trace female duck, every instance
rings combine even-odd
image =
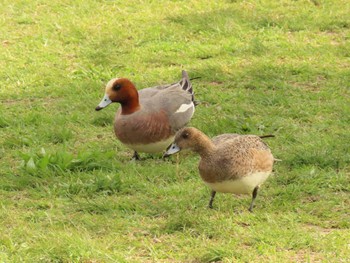
[[[138,152],[153,153],[161,152],[167,148],[174,139],[175,133],[189,122],[193,115],[195,110],[193,90],[186,71],[182,71],[182,79],[177,83],[147,88],[137,91],[133,83],[129,80],[125,78],[116,78],[109,81],[105,90],[105,96],[96,108],[97,111],[104,108],[113,102],[119,102],[121,105],[116,114],[114,128],[116,137],[126,146],[134,150],[134,158],[139,159]]]
[[[268,178],[272,171],[274,158],[268,146],[263,142],[259,136],[251,135],[225,134],[217,136],[211,139],[207,137],[204,133],[194,128],[184,128],[176,134],[174,143],[170,146],[165,154],[167,156],[184,149],[190,149],[200,155],[199,172],[202,179],[212,190],[211,198],[209,204],[211,209],[216,192],[240,194],[252,194],[252,199],[249,210],[252,211],[255,199],[260,185]]]

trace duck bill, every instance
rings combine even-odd
[[[174,143],[170,145],[167,150],[164,154],[163,157],[167,157],[180,151],[181,149]]]
[[[95,109],[97,111],[98,111],[106,107],[107,106],[112,103],[112,102],[107,94],[105,94],[103,98],[99,104]]]

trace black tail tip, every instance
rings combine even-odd
[[[276,136],[272,134],[270,134],[266,135],[258,136],[261,138],[272,138]]]

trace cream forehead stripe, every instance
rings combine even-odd
[[[193,108],[194,108],[194,105],[192,101],[191,103],[187,104],[182,104],[175,113],[179,113],[186,112],[188,109]]]
[[[108,89],[108,91],[112,89],[114,82],[120,78],[114,78],[112,79],[107,83],[106,88],[106,92]]]

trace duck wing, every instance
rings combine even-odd
[[[139,92],[140,100],[146,100],[150,99],[155,96],[159,95],[161,91],[164,91],[168,89],[178,89],[184,91],[186,91],[192,95],[192,101],[194,101],[194,97],[193,88],[189,78],[188,74],[184,69],[182,72],[182,79],[176,83],[161,85],[156,86],[143,89],[138,91]]]
[[[152,114],[160,112],[164,112],[169,122],[172,131],[175,132],[185,126],[189,122],[193,115],[195,110],[193,89],[187,73],[186,71],[182,71],[182,78],[179,82],[171,84],[153,87],[144,89],[139,91],[140,100],[141,106],[145,106],[142,108],[149,113]]]

